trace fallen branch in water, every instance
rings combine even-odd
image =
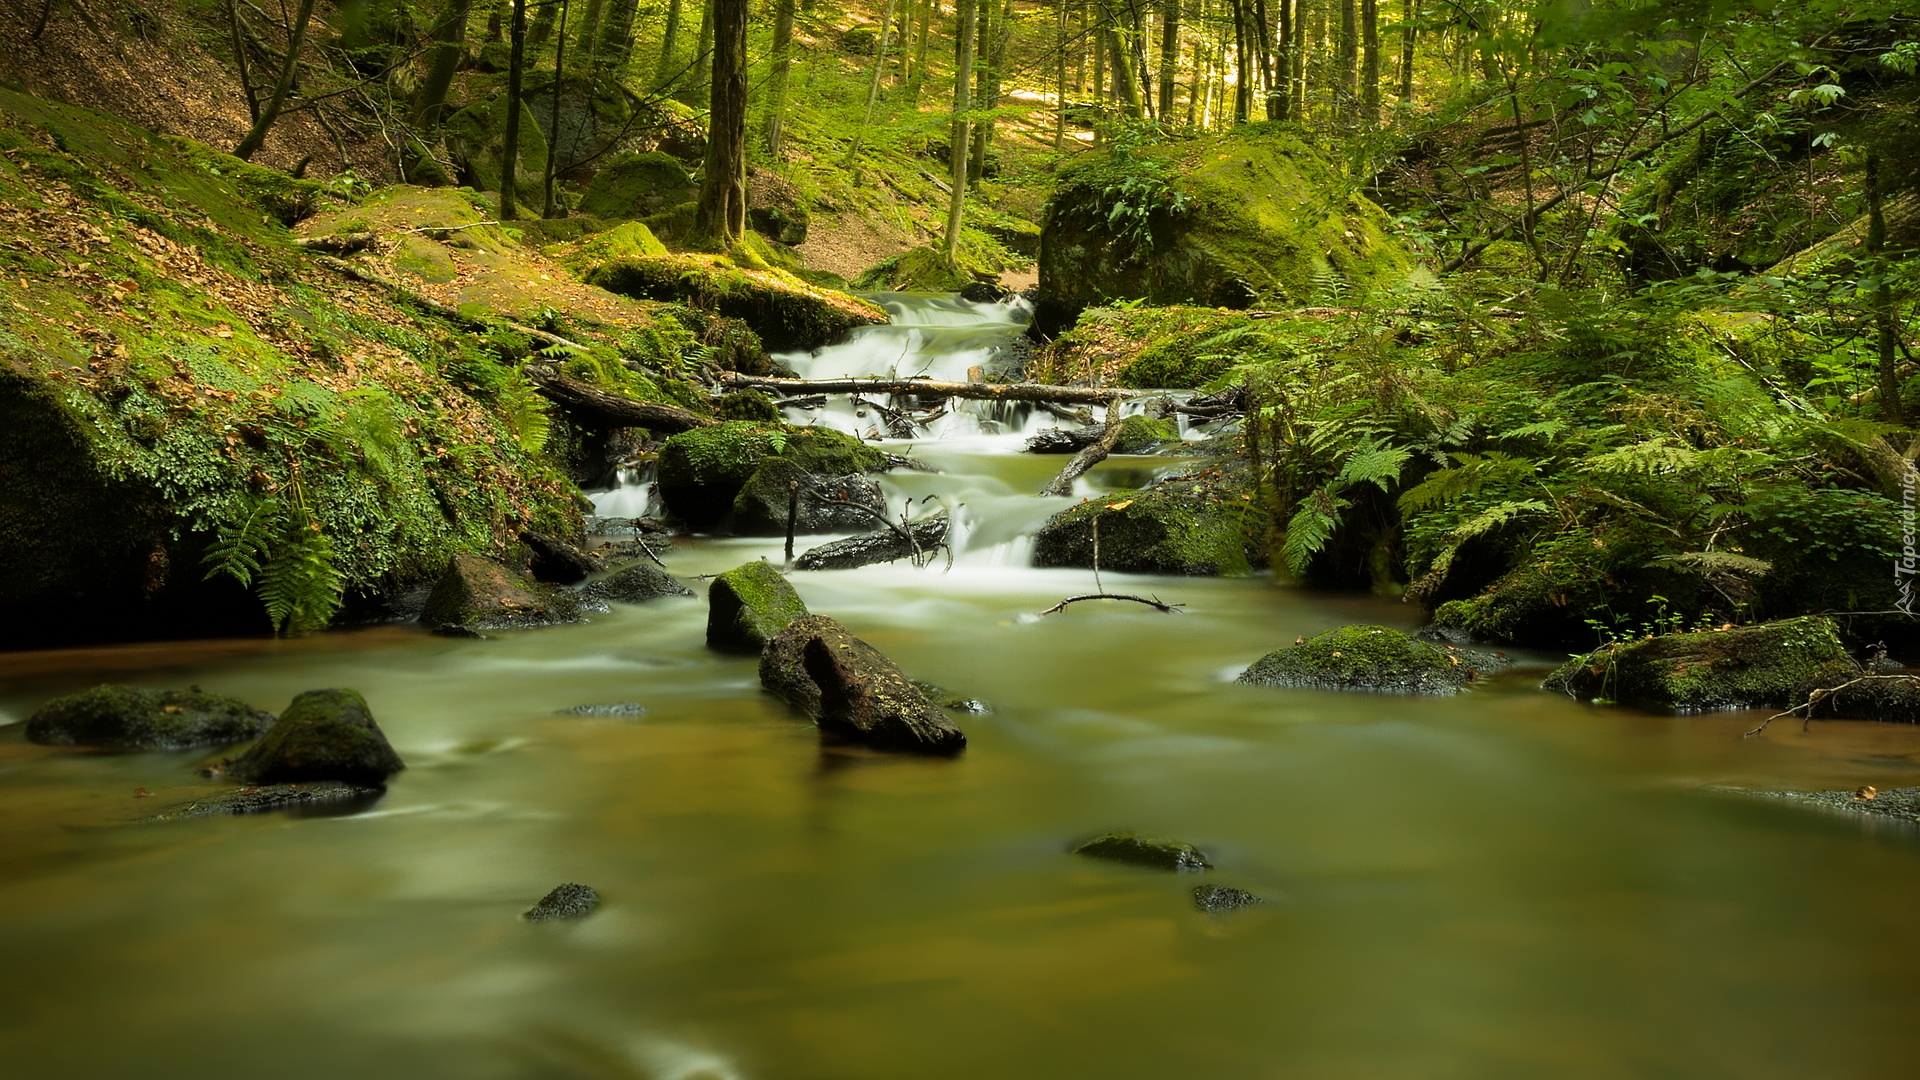
[[[750,376],[737,373],[724,373],[718,384],[727,389],[756,389],[787,397],[821,394],[908,394],[933,397],[955,397],[982,400],[1092,404],[1105,404],[1115,399],[1140,396],[1142,392],[1107,388],[1061,386],[1030,383],[997,384],[914,378],[865,377],[832,379],[794,379]]]
[[[1118,399],[1108,401],[1106,428],[1099,440],[1080,450],[1050,483],[1041,490],[1041,496],[1064,496],[1070,494],[1075,480],[1110,455],[1125,432]]]
[[[1834,694],[1861,683],[1876,681],[1897,681],[1920,682],[1920,676],[1902,674],[1890,675],[1874,675],[1870,674],[1857,677],[1831,688],[1817,688],[1809,692],[1808,701],[1766,718],[1756,727],[1741,734],[1743,738],[1762,734],[1774,720],[1800,714],[1802,709],[1809,711],[1802,716],[1804,733],[1813,718],[1810,710],[1817,704]]]
[[[1077,602],[1102,599],[1129,601],[1147,605],[1165,613],[1179,613],[1183,605],[1170,605],[1160,601],[1156,598],[1149,598],[1128,594],[1100,593],[1078,595],[1066,598],[1055,605],[1040,612],[1039,615],[1048,615],[1062,610],[1069,605]]]

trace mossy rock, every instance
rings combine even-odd
[[[276,723],[273,715],[228,696],[203,692],[198,689],[157,691],[121,685],[106,684],[49,701],[28,718],[25,734],[29,741],[45,745],[80,746],[134,750],[172,750],[244,742],[258,737]]]
[[[1214,308],[1180,305],[1164,307],[1088,307],[1070,331],[1055,338],[1029,362],[1029,375],[1037,381],[1059,384],[1091,383],[1150,389],[1192,389],[1202,387],[1224,374],[1242,358],[1236,349],[1209,346],[1207,342],[1228,330],[1249,325],[1254,321],[1245,313]]]
[[[880,749],[942,755],[963,751],[967,740],[919,685],[906,678],[888,657],[831,618],[809,615],[795,620],[773,637],[761,653],[760,676],[764,688],[816,721],[824,736]]]
[[[658,487],[669,511],[696,528],[712,528],[725,522],[748,483],[766,460],[779,457],[810,476],[844,476],[887,468],[886,455],[842,433],[824,428],[788,428],[745,421],[731,421],[674,435],[662,447],[658,461]],[[784,533],[784,496],[780,501],[781,529]]]
[[[1664,635],[1613,644],[1571,659],[1547,678],[1543,688],[1581,699],[1615,701],[1651,710],[1685,713],[1742,708],[1779,707],[1802,703],[1811,689],[1835,686],[1861,674],[1859,665],[1847,654],[1832,620],[1819,616],[1807,616],[1761,625],[1724,630]]]
[[[1349,188],[1331,164],[1284,125],[1258,123],[1239,126],[1232,134],[1087,155],[1063,170],[1042,219],[1036,328],[1051,335],[1071,326],[1081,310],[1118,298],[1241,309],[1256,305],[1287,307],[1329,303],[1401,284],[1415,271],[1412,251],[1390,235],[1391,223],[1383,210]],[[1118,202],[1139,199],[1142,182],[1164,185],[1168,196],[1146,222],[1150,245],[1134,232],[1115,232]]]
[[[803,600],[780,572],[764,561],[756,561],[720,574],[713,581],[708,590],[709,608],[707,642],[710,648],[726,652],[757,654],[772,639],[795,620],[809,614]]]
[[[1072,853],[1177,872],[1196,872],[1211,869],[1212,865],[1198,848],[1189,843],[1175,840],[1142,836],[1128,832],[1115,832],[1099,836],[1074,846]]]
[[[723,420],[742,420],[774,425],[781,421],[781,413],[771,396],[762,391],[749,389],[723,394],[715,406],[715,413]]]
[[[544,921],[556,919],[568,919],[584,917],[596,909],[600,901],[599,893],[591,887],[571,882],[555,887],[522,916],[526,921]]]
[[[763,462],[736,496],[728,522],[729,530],[738,535],[778,536],[787,534],[790,502],[793,510],[793,531],[798,535],[867,530],[884,518],[888,506],[878,484],[861,474],[825,475],[812,473],[788,458],[774,457]]]
[[[492,630],[532,628],[579,621],[579,601],[574,593],[548,588],[503,565],[469,554],[456,555],[431,591],[420,622],[439,633],[454,635],[473,635]]]
[[[374,720],[363,696],[349,688],[307,691],[295,697],[271,731],[230,766],[229,773],[250,783],[273,784],[331,780],[366,787],[382,787],[390,775],[406,767]]]
[[[967,268],[949,261],[941,248],[929,246],[916,248],[884,260],[860,274],[854,281],[854,288],[864,290],[906,292],[949,293],[957,292],[976,279],[976,275]]]
[[[664,597],[692,597],[694,593],[665,570],[650,563],[640,562],[610,572],[587,582],[581,589],[581,596],[589,601],[637,604]]]
[[[442,127],[462,183],[482,191],[500,191],[505,150],[505,97],[501,96],[472,104],[447,117]],[[520,205],[538,210],[545,198],[543,179],[548,159],[548,148],[540,124],[525,101],[520,108],[519,139],[516,172],[516,195]]]
[[[579,210],[606,219],[641,219],[691,201],[697,193],[697,186],[685,166],[672,156],[658,151],[617,157],[599,170],[580,199]]]
[[[1323,633],[1289,647],[1265,655],[1235,680],[1244,684],[1269,687],[1367,691],[1384,693],[1450,695],[1467,687],[1494,661],[1493,656],[1420,640],[1400,631],[1379,625],[1354,625]]]
[[[587,236],[563,261],[574,270],[584,270],[613,259],[666,256],[670,252],[645,224],[637,221],[626,221],[612,228]]]
[[[1177,443],[1181,441],[1177,423],[1171,419],[1150,417],[1139,413],[1123,417],[1121,434],[1114,448],[1114,453],[1134,455],[1150,454],[1170,443]]]
[[[1235,513],[1225,512],[1215,499],[1199,492],[1152,489],[1118,491],[1089,500],[1052,517],[1036,536],[1033,560],[1037,567],[1092,567],[1094,563],[1094,522],[1099,521],[1099,568],[1115,572],[1234,577],[1250,575],[1249,534]]]
[[[887,314],[877,306],[844,293],[813,286],[790,273],[775,269],[746,269],[725,258],[706,254],[612,259],[587,271],[585,281],[622,296],[661,302],[677,302],[747,322],[771,351],[815,349],[840,339],[856,328],[887,323]]]
[[[431,239],[418,236],[408,236],[400,240],[391,251],[390,258],[398,270],[431,284],[442,284],[453,281],[457,275],[457,269],[452,256],[443,245]]]
[[[342,201],[320,183],[297,178],[278,170],[256,164],[213,149],[189,138],[174,136],[166,139],[199,170],[228,181],[237,192],[283,225],[290,226],[306,219],[323,208]]]
[[[251,785],[201,797],[171,806],[142,820],[152,823],[277,812],[286,812],[296,816],[337,816],[368,808],[385,794],[383,787],[324,780],[305,783]]]

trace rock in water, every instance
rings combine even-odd
[[[666,596],[694,596],[694,592],[681,583],[665,570],[649,563],[636,563],[590,581],[581,590],[582,597],[590,601],[629,603],[635,604]]]
[[[877,563],[912,557],[916,551],[923,553],[931,551],[944,542],[947,532],[947,514],[943,511],[932,517],[903,526],[911,540],[890,528],[825,544],[805,551],[794,562],[795,569],[804,570],[850,569]]]
[[[197,689],[156,691],[121,685],[102,685],[46,703],[27,720],[26,735],[30,741],[46,745],[81,746],[143,750],[169,750],[243,742],[257,737],[275,724],[274,716],[228,696],[206,693]]]
[[[1569,661],[1547,678],[1543,688],[1583,699],[1609,699],[1652,710],[1690,712],[1730,708],[1775,707],[1804,703],[1811,688],[1836,686],[1862,674],[1859,665],[1846,653],[1831,619],[1809,616],[1761,625],[1727,630],[1665,635],[1609,645]]]
[[[1354,625],[1330,631],[1260,658],[1236,679],[1241,683],[1269,687],[1350,690],[1410,694],[1445,695],[1457,693],[1481,674],[1505,666],[1506,661],[1496,654],[1422,641],[1400,631],[1377,625]]]
[[[172,807],[144,820],[158,822],[285,811],[301,816],[315,816],[343,814],[369,806],[384,794],[384,789],[330,781],[305,784],[274,784],[233,789]]]
[[[372,717],[363,696],[348,688],[307,691],[296,697],[269,734],[248,750],[228,769],[232,775],[255,784],[329,780],[370,787],[383,787],[389,775],[406,768]]]
[[[1163,485],[1152,489],[1118,491],[1078,504],[1050,518],[1035,536],[1033,563],[1039,567],[1090,567],[1095,564],[1093,539],[1097,522],[1099,568],[1116,572],[1204,576],[1246,576],[1252,571],[1246,521],[1219,506],[1215,498],[1200,492]]]
[[[463,554],[455,557],[432,591],[421,617],[422,623],[438,633],[471,636],[487,630],[538,627],[578,621],[578,602],[573,594],[538,585],[510,569],[476,556]]]
[[[760,561],[746,564],[717,576],[709,587],[708,645],[718,651],[758,654],[771,639],[795,620],[808,614],[805,604],[787,580],[767,562]]]
[[[950,756],[964,749],[966,739],[938,707],[881,652],[855,636],[835,620],[822,616],[808,616],[795,620],[773,638],[761,655],[760,674],[764,688],[814,719],[823,733],[878,748]]]
[[[1211,866],[1200,850],[1188,843],[1168,839],[1144,837],[1131,833],[1117,832],[1102,835],[1073,848],[1073,853],[1178,872],[1208,870]]]
[[[1218,885],[1204,885],[1195,887],[1193,894],[1195,907],[1201,911],[1211,913],[1225,912],[1265,903],[1265,899],[1240,889]]]
[[[573,545],[557,538],[529,531],[522,531],[518,537],[530,552],[529,572],[539,581],[562,584],[574,584],[584,580],[599,568],[597,562],[590,556]]]
[[[592,912],[600,901],[596,891],[590,887],[574,883],[565,883],[556,887],[525,913],[524,918],[530,921],[541,921],[554,919],[582,917]]]

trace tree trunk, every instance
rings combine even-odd
[[[543,179],[543,218],[558,217],[555,188],[562,141],[559,130],[562,90],[561,73],[565,70],[567,30],[570,0],[560,0],[559,26],[555,62],[555,78],[552,88],[552,100],[547,132],[548,150]]]
[[[1248,14],[1246,10],[1248,0],[1232,0],[1232,13],[1235,37],[1236,77],[1234,114],[1236,123],[1247,123],[1251,115],[1252,72],[1254,67],[1252,53],[1249,44]]]
[[[715,0],[704,0],[702,7],[702,17],[696,41],[695,57],[688,69],[687,77],[684,83],[690,94],[690,100],[699,101],[710,89],[713,70],[712,63],[715,44]]]
[[[931,28],[937,8],[937,0],[924,0],[921,6],[918,35],[913,66],[913,77],[910,83],[910,94],[917,100],[920,87],[925,82],[931,39]]]
[[[1157,115],[1163,123],[1168,121],[1173,113],[1179,55],[1179,40],[1181,9],[1179,0],[1165,0],[1160,24],[1158,106]]]
[[[1308,0],[1294,0],[1292,60],[1291,86],[1293,93],[1293,107],[1290,114],[1298,121],[1307,120],[1308,34]]]
[[[683,15],[684,0],[669,0],[665,16],[661,45],[655,72],[656,83],[664,83],[671,79],[676,72]]]
[[[1342,120],[1351,123],[1355,117],[1357,101],[1356,95],[1358,71],[1358,44],[1356,0],[1341,0],[1337,71],[1338,75],[1339,101],[1338,113]]]
[[[252,79],[245,36],[235,0],[226,0],[229,34],[241,87],[248,106],[250,123],[257,122],[260,114],[260,101]]]
[[[770,62],[766,131],[768,152],[777,161],[781,158],[784,120],[795,18],[795,0],[776,0]],[[880,53],[884,55],[886,27],[882,24]],[[879,69],[876,65],[876,88]]]
[[[1402,12],[1403,20],[1399,80],[1399,98],[1403,107],[1412,101],[1416,37],[1415,23],[1419,15],[1418,0],[1402,0]]]
[[[609,68],[617,68],[626,63],[632,52],[634,26],[638,13],[639,0],[610,0],[610,4],[602,20],[596,57]]]
[[[314,0],[302,0],[289,33],[289,44],[285,61],[273,91],[250,130],[232,153],[236,158],[249,159],[262,145],[269,130],[282,110],[295,82],[306,35],[315,4]]]
[[[1275,41],[1276,51],[1274,70],[1279,84],[1270,90],[1276,105],[1276,111],[1271,118],[1283,121],[1295,118],[1293,76],[1293,44],[1294,0],[1278,0],[1279,19]]]
[[[539,7],[525,36],[523,48],[537,55],[553,35],[559,6],[556,0],[541,0]],[[508,0],[509,3],[532,3],[536,0]]]
[[[942,251],[950,265],[956,263],[957,247],[963,217],[965,193],[969,174],[970,127],[969,114],[973,105],[972,96],[974,53],[977,30],[977,0],[958,0],[953,108],[950,132],[950,201]]]
[[[1251,7],[1253,20],[1252,35],[1255,44],[1260,80],[1261,113],[1269,120],[1280,119],[1277,98],[1277,88],[1280,81],[1275,77],[1272,44],[1269,37],[1271,24],[1266,0],[1253,0]]]
[[[499,194],[499,219],[505,221],[517,219],[517,170],[527,34],[526,5],[531,0],[514,0],[510,34],[510,53],[503,152],[501,168],[501,190]]]
[[[1066,123],[1067,95],[1067,65],[1066,54],[1068,39],[1068,6],[1066,0],[1055,0],[1056,12],[1055,56],[1056,68],[1056,96],[1054,149],[1057,154],[1064,150]]]
[[[426,131],[438,124],[444,109],[447,93],[464,53],[464,42],[472,0],[447,0],[440,17],[433,28],[432,37],[435,43],[428,72],[415,97],[412,121],[416,129]]]
[[[1869,220],[1866,243],[1867,264],[1875,281],[1873,308],[1877,332],[1878,386],[1882,420],[1892,424],[1903,424],[1903,407],[1900,384],[1896,368],[1898,337],[1895,304],[1889,280],[1890,267],[1884,255],[1887,233],[1880,180],[1880,162],[1878,154],[1870,151],[1866,158],[1865,189],[1868,204]]]
[[[1109,4],[1103,0],[1101,7],[1104,34],[1112,70],[1113,95],[1129,119],[1144,120],[1144,108],[1139,87],[1134,78],[1133,63],[1130,51],[1123,40],[1118,19]]]
[[[576,64],[583,68],[591,67],[596,54],[599,30],[604,17],[606,0],[587,0],[586,7],[576,31],[576,41],[577,49]],[[566,32],[563,24],[560,35],[564,42]],[[549,5],[554,1],[548,0]]]
[[[1002,90],[1002,78],[1009,36],[1009,25],[1013,11],[1013,0],[1006,0],[996,11],[997,0],[985,0],[991,20],[982,20],[980,42],[982,64],[977,85],[976,102],[990,110],[997,108]],[[973,125],[973,144],[970,163],[970,178],[976,180],[983,178],[987,154],[996,131],[995,120],[990,116]]]
[[[1378,0],[1361,0],[1361,34],[1362,46],[1361,79],[1361,118],[1367,125],[1377,125],[1379,121],[1381,64],[1378,11]]]
[[[711,0],[714,47],[712,67],[709,134],[702,181],[696,208],[695,231],[728,247],[744,236],[746,211],[745,174],[745,139],[747,112],[747,54],[748,0]]]
[[[759,389],[781,397],[805,396],[817,394],[906,394],[983,400],[1096,404],[1142,396],[1148,392],[1100,387],[1075,387],[1028,383],[994,383],[962,382],[921,378],[852,377],[813,380],[762,377],[733,373],[719,375],[719,384],[726,389]]]
[[[877,49],[874,69],[870,83],[864,118],[844,160],[844,165],[851,167],[856,162],[864,140],[865,133],[871,125],[876,107],[885,64],[888,41],[888,27],[893,23],[898,0],[888,0]],[[907,51],[906,26],[901,26],[902,52]]]

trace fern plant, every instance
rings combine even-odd
[[[297,636],[326,627],[340,606],[346,580],[337,565],[333,544],[311,512],[296,468],[294,481],[289,485],[291,500],[271,494],[241,500],[244,511],[236,520],[221,525],[202,562],[208,567],[204,580],[226,575],[255,590],[276,633]]]

